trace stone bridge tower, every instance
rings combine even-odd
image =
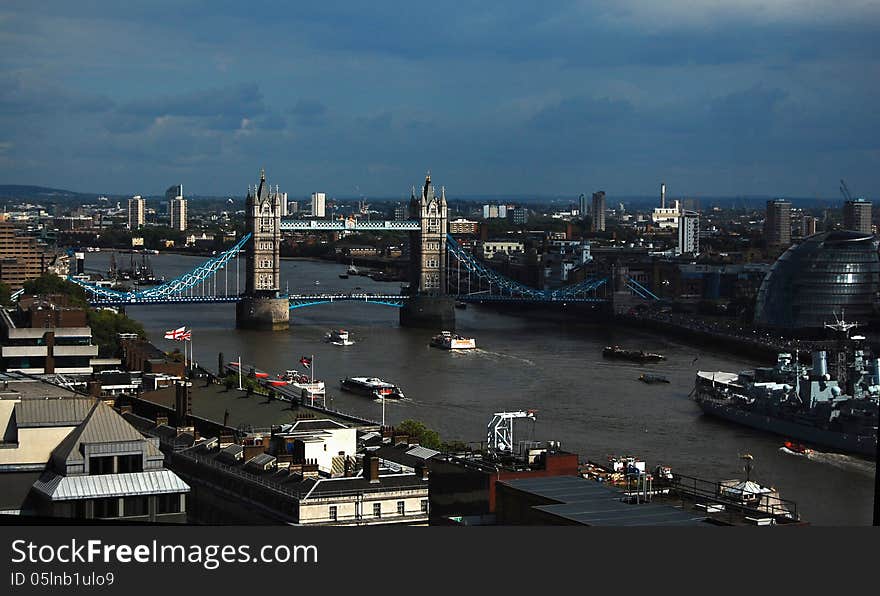
[[[247,328],[280,330],[289,328],[289,303],[286,297],[279,297],[280,285],[281,197],[277,190],[274,193],[266,182],[265,172],[261,169],[259,185],[252,190],[249,186],[246,202],[246,231],[251,233],[252,237],[246,248],[246,275],[245,296],[237,303],[236,318],[237,328]]]
[[[410,235],[410,287],[425,295],[446,295],[446,267],[447,204],[445,196],[445,188],[441,188],[440,197],[435,195],[429,172],[418,199],[413,188],[409,209],[410,216],[420,222],[421,230]]]
[[[447,205],[444,188],[436,196],[429,171],[419,197],[412,192],[409,208],[410,216],[420,222],[420,230],[410,234],[410,292],[412,296],[400,311],[400,322],[402,326],[425,327],[447,330],[454,330],[454,300],[447,296],[447,278],[446,274],[447,258]]]

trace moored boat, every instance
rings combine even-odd
[[[654,375],[644,373],[640,375],[639,380],[647,384],[667,383],[671,382],[666,377],[659,375]]]

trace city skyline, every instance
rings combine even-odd
[[[856,196],[873,197],[880,188],[876,165],[877,121],[870,110],[878,95],[876,78],[863,75],[876,67],[877,7],[851,1],[832,7],[807,0],[785,0],[768,6],[753,0],[741,0],[719,10],[710,2],[664,4],[663,8],[631,2],[564,3],[551,7],[512,3],[455,10],[390,3],[366,7],[331,4],[314,7],[237,6],[233,3],[158,3],[137,7],[56,3],[48,10],[12,3],[4,8],[0,36],[4,58],[0,65],[0,182],[144,195],[161,192],[157,180],[184,180],[201,194],[222,195],[240,187],[261,166],[285,189],[335,189],[337,195],[399,196],[429,167],[447,188],[477,193],[573,194],[605,188],[622,195],[653,195],[658,181],[665,180],[671,195],[755,195],[821,197],[835,196],[840,178],[847,180]]]

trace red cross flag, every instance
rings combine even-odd
[[[178,327],[180,328],[165,331],[164,339],[176,340],[180,340],[185,331],[185,326]]]

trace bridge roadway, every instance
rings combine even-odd
[[[281,219],[280,230],[315,231],[340,231],[344,230],[363,231],[419,231],[421,226],[419,221],[409,220],[388,220],[366,221],[357,219],[313,220],[299,219]]]
[[[412,296],[400,294],[341,293],[337,294],[323,293],[325,294],[295,294],[278,296],[289,300],[291,309],[338,302],[362,302],[400,308]],[[156,297],[130,296],[128,297],[102,297],[89,300],[90,305],[94,307],[139,306],[170,304],[187,304],[232,303],[238,302],[245,296],[170,296]],[[545,304],[552,303],[565,305],[571,303],[593,304],[607,302],[605,298],[591,297],[532,297],[493,295],[486,293],[475,293],[463,295],[450,295],[455,301],[480,304],[504,303],[513,304]]]

